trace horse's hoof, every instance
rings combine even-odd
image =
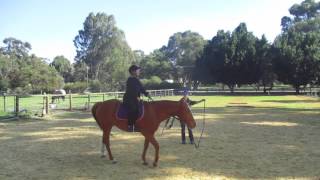
[[[112,160],[112,164],[117,164],[117,161],[116,160]]]
[[[148,162],[143,162],[143,165],[147,166],[148,164]]]

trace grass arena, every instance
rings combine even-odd
[[[203,103],[191,107],[198,126],[194,129],[195,141],[200,135],[203,125],[205,129],[198,149],[189,144],[180,144],[180,125],[176,121],[172,129],[164,130],[162,135],[163,121],[155,136],[160,145],[160,157],[158,167],[153,168],[152,164],[154,152],[153,146],[149,147],[147,158],[150,165],[146,166],[142,165],[141,154],[143,149],[144,137],[138,133],[129,133],[121,131],[114,126],[110,140],[112,152],[118,163],[113,165],[107,158],[100,158],[101,138],[102,132],[98,127],[90,112],[77,111],[73,112],[58,111],[43,119],[35,119],[12,121],[0,121],[0,179],[55,179],[76,180],[99,179],[198,179],[314,179],[320,179],[320,100],[312,97],[300,96],[189,96],[193,100],[206,99],[205,121],[203,123]],[[180,97],[165,97],[177,101]]]

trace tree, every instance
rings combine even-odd
[[[302,2],[300,3],[302,4],[294,4],[289,10],[290,14],[294,17],[293,18],[286,16],[285,16],[281,19],[281,23],[282,29],[284,32],[288,31],[290,27],[294,25],[296,23],[306,21],[315,18],[319,17],[320,9],[320,2],[316,2],[313,0],[306,0]]]
[[[199,81],[203,83],[212,84],[216,83],[221,82],[225,66],[225,61],[226,57],[230,56],[229,44],[231,40],[231,33],[228,31],[226,32],[222,30],[219,30],[216,35],[212,38],[204,48],[203,54],[197,59],[196,64],[194,75],[195,80]]]
[[[134,64],[140,64],[140,63],[145,56],[145,55],[144,51],[140,50],[135,50],[133,51],[134,57]]]
[[[79,61],[73,64],[74,73],[73,74],[73,79],[75,82],[80,81],[84,82],[85,81],[87,80],[87,70],[88,66],[83,62],[79,62]]]
[[[296,4],[291,7],[289,11],[293,18],[287,17],[283,17],[282,20],[286,19],[286,21],[291,23],[282,23],[283,29],[282,34],[277,37],[274,43],[275,51],[275,55],[274,61],[276,72],[280,81],[287,83],[293,86],[298,94],[302,85],[305,86],[318,82],[318,74],[320,70],[320,2],[316,2],[313,0],[305,0],[300,4]]]
[[[24,60],[25,63],[20,65],[19,67],[14,69],[10,72],[8,76],[10,80],[10,88],[13,92],[18,93],[39,93],[43,91],[49,92],[55,89],[63,87],[63,79],[54,68],[49,66],[44,59],[33,56],[31,56]]]
[[[206,58],[207,52],[209,48],[207,47],[205,47],[203,54],[197,59],[195,63],[195,67],[193,70],[193,82],[194,82],[193,86],[195,90],[197,89],[200,84],[200,83],[209,84],[214,84],[215,82],[213,79],[213,77],[208,67],[208,63],[206,60]],[[210,45],[210,40],[209,43]]]
[[[141,60],[140,65],[143,69],[142,70],[142,78],[150,79],[152,76],[156,76],[160,78],[162,80],[173,79],[173,75],[174,71],[173,65],[166,56],[165,51],[164,53],[163,49],[155,49],[151,54],[146,56]]]
[[[38,93],[44,91],[48,92],[63,86],[63,80],[54,67],[49,66],[45,59],[37,57],[33,54],[29,56],[28,52],[31,48],[31,44],[23,42],[14,38],[8,38],[4,40],[6,46],[0,48],[0,91],[6,91],[18,94]]]
[[[318,16],[320,12],[319,13],[320,7],[320,2],[315,2],[315,0],[305,0],[299,4],[294,4],[289,10],[290,14],[294,16],[294,22],[306,21],[307,20],[314,18]]]
[[[203,72],[210,75],[210,81],[213,83],[221,83],[226,84],[229,88],[232,93],[236,85],[240,86],[244,84],[253,84],[259,82],[259,63],[256,58],[256,50],[255,48],[257,39],[252,33],[248,31],[245,23],[241,23],[232,33],[228,32],[224,32],[223,30],[218,31],[216,36],[212,39],[206,47],[202,56],[197,63],[199,68],[203,67],[204,68]],[[206,70],[204,69],[209,68]]]
[[[258,75],[259,77],[258,88],[261,84],[263,86],[263,90],[265,94],[267,90],[271,90],[273,87],[273,83],[276,79],[276,74],[275,76],[274,69],[272,59],[272,55],[271,46],[268,42],[265,36],[264,35],[260,38],[262,39],[257,39],[256,44],[256,60],[259,65],[259,71]]]
[[[191,85],[192,78],[192,74],[194,70],[196,60],[200,57],[203,51],[204,45],[205,47],[206,42],[201,35],[195,32],[187,31],[183,32],[179,32],[172,35],[169,39],[167,47],[165,47],[166,54],[169,59],[171,60],[174,65],[176,69],[177,75],[176,73],[176,78],[182,80],[183,84],[187,84]]]
[[[298,92],[299,94],[301,86],[305,86],[314,82],[317,81],[317,75],[320,70],[320,33],[318,32],[301,33],[290,29],[287,33],[281,35],[275,40],[274,45],[277,49],[277,55],[274,61],[276,69],[276,72],[280,81],[292,85],[295,89],[297,94]]]
[[[63,77],[65,82],[71,82],[72,80],[72,67],[69,60],[63,56],[56,56],[53,61],[50,65],[54,67],[59,74]]]
[[[0,91],[6,91],[9,87],[9,81],[10,81],[9,77],[10,71],[14,68],[12,67],[13,63],[9,56],[4,54],[0,53]]]
[[[5,38],[3,41],[3,42],[5,45],[6,46],[1,48],[2,53],[6,55],[15,56],[18,58],[22,58],[28,56],[28,54],[31,49],[31,44],[27,42],[22,42],[22,41],[12,37],[8,38]]]
[[[231,86],[227,84],[231,88],[232,84],[240,86],[244,84],[253,84],[258,82],[259,78],[259,70],[258,65],[260,64],[256,60],[256,51],[255,46],[257,39],[252,33],[253,32],[248,32],[247,28],[245,23],[241,23],[233,32],[231,36],[231,57],[230,62],[227,58],[227,68],[229,71],[229,73],[235,75],[231,78],[237,80],[234,82],[232,82],[234,80],[226,79],[226,82],[231,81]]]
[[[114,16],[111,15],[109,16],[104,13],[90,13],[83,24],[83,28],[75,38],[74,43],[77,49],[77,54],[75,59],[77,63],[85,63],[89,68],[89,78],[94,80],[98,80],[106,85],[110,89],[116,89],[121,87],[125,82],[125,78],[128,74],[127,70],[134,58],[133,54],[125,39],[124,32],[117,28]]]

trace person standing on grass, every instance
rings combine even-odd
[[[189,93],[187,89],[185,89],[183,93],[183,97],[186,103],[190,106],[192,106],[201,102],[205,101],[205,99],[203,99],[199,101],[193,101],[189,99],[188,95]],[[181,130],[181,138],[182,142],[180,143],[185,144],[186,144],[185,131],[186,126],[185,123],[180,120]],[[194,144],[194,139],[192,130],[189,128],[188,127],[188,132],[189,136],[190,144]]]

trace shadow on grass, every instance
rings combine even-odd
[[[59,110],[61,111],[56,111],[51,114],[53,114],[53,118],[60,119],[77,119],[79,120],[84,119],[93,118],[93,117],[90,111],[69,111]]]
[[[262,119],[268,119],[271,121],[278,121],[278,118],[283,121],[286,121],[301,124],[309,125],[313,125],[317,124],[320,125],[320,118],[319,120],[320,113],[320,109],[314,109],[292,108],[281,108],[259,107],[248,108],[246,107],[210,107],[206,109],[206,115],[217,116],[219,118],[223,117],[227,121],[231,118],[236,118],[245,119],[250,117],[256,117],[257,121],[260,121]],[[203,114],[203,108],[193,108],[194,113],[200,116]]]
[[[316,99],[312,100],[263,100],[259,102],[264,102],[279,103],[286,103],[284,104],[291,103],[319,103],[320,101]]]
[[[285,108],[279,107],[275,108],[271,107],[262,107],[248,106],[227,106],[225,107],[206,107],[206,112],[211,112],[215,114],[221,114],[232,113],[243,114],[254,113],[263,114],[267,114],[270,112],[290,113],[293,113],[302,114],[306,112],[309,112],[320,113],[320,108]],[[193,111],[198,113],[203,112],[203,108],[197,107],[196,108],[192,108]]]

